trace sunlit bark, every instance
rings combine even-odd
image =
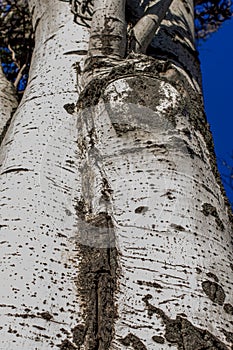
[[[10,349],[45,350],[56,348],[70,334],[71,330],[77,323],[80,307],[77,301],[76,289],[74,281],[77,273],[78,258],[72,238],[76,233],[75,218],[71,213],[73,206],[72,202],[79,191],[77,176],[78,159],[76,141],[77,136],[75,119],[72,115],[77,98],[76,80],[78,69],[77,61],[81,61],[88,48],[88,33],[84,27],[79,28],[73,21],[73,17],[68,4],[60,1],[35,0],[28,3],[33,14],[33,24],[36,29],[35,38],[36,43],[32,60],[28,84],[22,100],[15,114],[1,148],[1,282],[1,347]]]
[[[2,187],[1,280],[3,284],[1,301],[1,323],[2,345],[11,349],[58,349],[103,350],[232,349],[231,331],[233,308],[231,276],[232,272],[231,217],[217,173],[210,132],[204,115],[199,64],[194,45],[193,2],[176,0],[159,14],[160,25],[152,42],[140,45],[147,55],[133,51],[135,47],[129,45],[130,35],[126,35],[126,21],[131,29],[139,27],[144,9],[142,4],[135,1],[134,21],[130,21],[130,14],[124,13],[125,3],[119,0],[109,3],[95,2],[90,37],[86,27],[74,24],[67,4],[57,0],[50,7],[47,0],[30,1],[36,35],[36,42],[27,89],[2,147]],[[132,11],[134,1],[128,1],[125,8]]]

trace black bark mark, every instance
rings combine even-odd
[[[220,305],[223,305],[226,296],[224,291],[222,287],[217,283],[209,280],[202,282],[202,288],[205,293],[209,298],[212,301]]]
[[[146,305],[148,311],[148,315],[152,317],[155,314],[159,316],[162,320],[165,326],[165,339],[169,342],[177,345],[178,350],[199,350],[203,349],[208,350],[226,350],[229,348],[219,340],[212,334],[208,331],[195,326],[189,321],[187,319],[177,315],[176,319],[171,319],[165,314],[163,310],[156,307],[150,304],[149,301],[153,297],[150,295],[146,295],[143,299]]]
[[[159,284],[156,282],[147,281],[137,280],[137,283],[140,285],[144,285],[155,288],[156,289],[162,289],[163,287]]]
[[[87,50],[75,50],[71,51],[68,51],[62,54],[65,55],[76,55],[74,54],[79,55],[86,55],[87,54]]]
[[[49,320],[53,319],[53,317],[49,312],[45,311],[45,312],[40,313],[40,316],[44,319],[48,321],[51,321]]]
[[[185,228],[183,226],[175,224],[171,224],[170,226],[177,231],[179,231],[184,232],[185,230]]]
[[[126,336],[127,337],[121,339],[120,342],[125,346],[129,346],[131,345],[134,350],[147,350],[147,349],[140,339],[136,336],[130,333]]]
[[[207,277],[214,279],[217,283],[219,281],[218,277],[213,273],[209,272],[205,275],[207,275]]]
[[[135,211],[136,214],[143,214],[148,211],[149,208],[146,206],[140,206],[136,208]]]
[[[227,303],[225,304],[224,304],[223,308],[225,312],[231,315],[233,315],[233,306],[231,304]]]
[[[69,104],[71,103],[68,103],[63,106],[67,113],[72,114],[74,113],[75,109],[75,104],[73,103]]]
[[[214,217],[215,219],[215,221],[220,230],[223,231],[225,229],[223,224],[219,216],[215,207],[209,203],[204,203],[202,206],[202,211],[205,216],[209,216],[210,215]]]
[[[159,336],[153,336],[152,338],[154,342],[161,344],[164,344],[165,343],[165,339],[163,337]]]
[[[26,172],[31,170],[26,168],[22,168],[18,167],[20,168],[14,168],[6,170],[1,173],[1,175],[13,172]]]

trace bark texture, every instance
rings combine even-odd
[[[95,2],[90,37],[86,27],[74,24],[66,3],[58,1],[34,0],[30,4],[36,30],[36,45],[27,89],[2,146],[3,159],[1,169],[2,187],[1,280],[3,284],[1,300],[1,324],[2,344],[11,350],[20,349],[39,350],[52,349],[73,350],[165,350],[232,349],[233,302],[232,297],[232,223],[217,172],[211,136],[204,114],[199,66],[194,46],[192,1],[173,1],[145,55],[127,51],[124,57],[126,38],[126,21],[131,27],[132,17],[124,14],[124,3],[117,0],[103,7],[99,1]],[[134,23],[142,16],[144,3],[135,1]],[[133,7],[134,1],[127,1],[126,10]],[[117,18],[115,28],[114,12]]]
[[[131,34],[133,37],[131,40],[131,45],[135,52],[141,53],[145,53],[161,23],[165,16],[173,0],[166,0],[164,1],[156,1],[152,4],[150,4],[140,20],[136,24],[133,29]]]
[[[113,224],[111,235],[116,244],[118,259],[118,267],[116,276],[117,288],[114,294],[114,303],[112,311],[117,307],[113,338],[110,349],[184,349],[226,349],[231,349],[230,332],[232,324],[232,315],[226,311],[228,304],[232,306],[231,257],[232,252],[231,239],[232,232],[229,214],[219,184],[209,138],[210,134],[204,116],[201,96],[193,87],[188,76],[174,65],[164,65],[163,61],[136,56],[124,67],[113,69],[106,78],[95,82],[87,88],[79,103],[86,108],[80,111],[79,117],[85,131],[79,142],[80,150],[88,160],[90,172],[83,169],[86,178],[82,190],[82,208],[86,208],[84,218],[87,223],[105,219],[110,217]],[[81,243],[84,236],[86,244],[94,244],[107,232],[107,223],[93,241],[87,239],[86,230],[79,226]],[[107,196],[103,198],[104,189],[103,184],[107,184]],[[93,86],[101,87],[101,95],[95,90]],[[87,147],[83,147],[83,140],[90,140]]]
[[[10,122],[12,116],[17,107],[18,104],[16,96],[16,92],[14,87],[6,78],[4,74],[1,65],[1,61],[0,64],[0,145],[5,135]]]
[[[231,349],[231,338],[232,315],[226,312],[228,304],[232,306],[232,283],[228,276],[232,275],[231,219],[219,181],[210,133],[205,117],[201,92],[201,77],[194,45],[193,12],[192,1],[174,1],[169,10],[147,52],[152,58],[132,52],[125,60],[118,61],[109,68],[102,61],[85,67],[93,76],[80,96],[77,107],[78,130],[82,131],[79,135],[78,144],[82,157],[82,194],[77,211],[86,224],[79,225],[79,242],[90,246],[102,243],[102,262],[109,249],[109,244],[116,246],[117,268],[111,276],[116,279],[111,317],[117,307],[110,350],[133,348],[138,350],[161,349]],[[95,339],[93,348],[108,349],[108,338],[102,328],[112,324],[112,318],[95,318],[88,322],[89,330],[95,322],[101,326],[100,331],[87,335],[83,343],[83,349],[89,349],[90,339]],[[104,282],[98,285],[99,293],[107,296]],[[85,248],[84,255],[90,259],[94,250]],[[87,305],[84,311],[84,318],[90,319]],[[104,306],[99,303],[98,316],[104,311]],[[111,265],[109,261],[105,273],[111,274]],[[106,44],[99,34],[100,48]],[[101,223],[101,230],[96,230],[96,223]],[[83,281],[78,281],[78,286],[81,290]],[[91,297],[88,305],[94,305]],[[105,346],[99,344],[99,338]]]
[[[76,121],[72,116],[77,99],[76,78],[79,64],[88,48],[88,33],[84,27],[78,28],[74,22],[68,3],[57,1],[37,0],[29,2],[33,18],[36,43],[32,60],[28,85],[22,100],[12,120],[7,136],[4,140],[1,149],[1,240],[0,248],[1,262],[1,328],[1,348],[39,350],[57,349],[66,338],[72,343],[73,336],[78,337],[79,331],[76,327],[80,318],[80,306],[78,302],[75,282],[79,260],[74,237],[77,230],[75,222],[74,198],[79,190],[78,174],[77,169],[78,165]]]

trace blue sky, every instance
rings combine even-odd
[[[220,29],[204,42],[202,41],[198,46],[203,78],[203,84],[206,114],[214,137],[215,149],[217,157],[226,159],[233,167],[233,159],[230,158],[233,152],[233,76],[233,19],[232,19],[225,22]],[[228,196],[233,204],[233,191],[229,187],[225,186]],[[226,168],[221,165],[221,170],[226,172]]]

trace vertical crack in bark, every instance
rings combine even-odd
[[[77,246],[81,260],[79,266],[79,274],[76,283],[81,303],[84,326],[82,344],[89,350],[105,350],[109,349],[114,333],[114,320],[116,316],[116,307],[114,304],[114,295],[116,288],[117,252],[115,245],[115,238],[114,227],[111,215],[111,199],[112,191],[105,175],[101,161],[101,156],[96,148],[96,144],[97,140],[91,119],[88,120],[89,128],[88,135],[83,142],[87,144],[83,148],[84,163],[82,177],[82,196],[77,203],[76,210],[78,221]],[[78,344],[75,340],[76,345],[80,347],[80,336]]]
[[[11,122],[13,116],[16,109],[16,108],[12,111],[11,115],[4,126],[0,134],[0,147],[6,134]]]
[[[116,315],[116,308],[114,304],[114,293],[116,289],[117,252],[115,247],[91,247],[80,243],[79,248],[81,256],[80,270],[77,282],[77,286],[83,310],[83,317],[85,324],[85,336],[83,341],[89,350],[108,350],[112,339],[114,330],[113,327],[114,319]],[[106,232],[106,228],[111,231],[113,227],[111,218],[105,213],[101,213],[100,221],[93,224],[95,228],[101,236],[101,229],[104,228],[104,235]]]

